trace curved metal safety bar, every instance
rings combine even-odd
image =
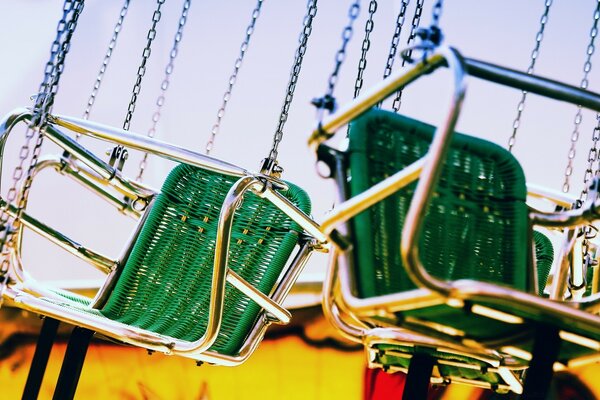
[[[122,194],[130,199],[134,202],[138,199],[148,198],[154,195],[155,191],[128,180],[123,177],[120,172],[92,154],[76,142],[58,130],[50,124],[44,126],[44,134],[51,139],[73,157],[77,158],[96,174],[96,180],[102,181],[105,184],[109,184]],[[0,122],[0,174],[2,170],[3,158],[6,143],[15,126],[20,122],[29,122],[32,117],[32,111],[25,108],[19,108],[6,115]],[[77,168],[76,169],[81,170],[81,167]]]
[[[186,149],[142,135],[90,121],[72,117],[59,115],[55,115],[50,118],[51,122],[77,133],[105,141],[120,144],[130,148],[153,154],[158,155],[176,162],[184,163],[204,168],[213,171],[236,177],[240,177],[249,174],[246,170],[234,165],[203,154]],[[53,137],[49,136],[50,139],[54,141]]]

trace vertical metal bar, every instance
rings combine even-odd
[[[47,317],[44,320],[38,339],[22,397],[23,400],[28,400],[37,399],[41,386],[49,358],[56,336],[59,324],[58,320]]]
[[[95,332],[84,328],[75,327],[72,332],[66,351],[53,397],[53,400],[72,400],[74,397],[83,366],[89,344]]]

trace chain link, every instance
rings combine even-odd
[[[32,119],[25,133],[25,142],[21,147],[19,153],[19,162],[13,171],[12,184],[7,194],[5,206],[0,209],[0,222],[4,229],[1,241],[1,247],[2,259],[0,267],[0,277],[4,283],[9,266],[8,247],[14,246],[14,238],[13,234],[20,224],[19,219],[22,211],[25,207],[32,181],[33,171],[37,163],[43,141],[43,136],[40,132],[46,122],[47,117],[51,112],[60,79],[64,70],[65,58],[70,48],[70,42],[78,20],[84,6],[84,0],[66,0],[63,5],[63,14],[57,26],[56,36],[51,46],[50,56],[44,70],[44,76],[35,100]],[[32,152],[31,158],[17,203],[16,217],[10,225],[7,207],[17,200],[17,186],[23,175],[25,162]],[[30,148],[31,141],[35,139],[33,152]]]
[[[273,144],[267,159],[273,164],[277,164],[278,147],[283,137],[283,130],[288,117],[289,111],[293,98],[294,93],[304,57],[307,48],[308,40],[312,30],[312,24],[317,12],[317,0],[309,0],[307,3],[307,13],[304,18],[303,23],[303,29],[299,37],[299,46],[296,51],[295,58],[287,88],[284,103],[279,118],[277,129],[274,135]]]
[[[424,0],[417,0],[415,11],[411,24],[411,28],[407,42],[407,46],[410,46],[416,37],[416,33],[420,23],[424,5]],[[403,90],[397,91],[393,101],[392,107],[395,112],[398,112],[401,106],[401,102],[402,98]],[[409,59],[412,54],[412,50],[409,49],[406,53],[407,58],[402,60],[401,67],[405,66],[408,57]]]
[[[582,203],[586,200],[588,196],[589,188],[591,181],[594,176],[600,174],[598,168],[594,168],[594,164],[598,161],[598,157],[600,136],[600,114],[596,115],[597,124],[593,130],[592,137],[592,145],[589,150],[588,154],[586,170],[585,171],[583,180],[584,184],[582,191],[580,195],[580,200]]]
[[[373,18],[375,13],[377,9],[377,0],[371,0],[369,4],[369,16],[366,22],[365,27],[365,35],[362,44],[362,48],[361,55],[359,60],[358,69],[357,75],[355,83],[355,88],[353,97],[355,98],[359,95],[363,85],[364,80],[363,77],[367,64],[367,54],[369,50],[371,45],[370,40],[370,35],[374,28],[374,23]]]
[[[441,15],[443,7],[443,0],[436,0],[436,1],[432,9],[432,26],[435,27],[439,28],[439,22]]]
[[[568,154],[568,160],[564,175],[565,177],[562,190],[565,193],[569,192],[570,188],[570,178],[573,172],[573,163],[576,153],[576,145],[580,135],[580,125],[583,118],[582,107],[578,105],[574,121],[574,128],[571,134],[570,147]],[[600,0],[598,0],[593,18],[593,23],[590,32],[590,40],[586,50],[586,59],[583,68],[583,77],[580,83],[580,87],[583,89],[587,89],[589,85],[589,76],[592,66],[591,58],[595,51],[595,42],[598,32],[598,22],[600,18]]]
[[[393,64],[397,53],[399,43],[402,30],[406,18],[406,14],[410,0],[402,0],[401,6],[396,20],[396,24],[393,36],[392,37],[391,44],[383,76],[384,79],[388,77],[391,73],[393,68]]]
[[[353,35],[353,25],[355,20],[357,19],[360,12],[360,0],[355,0],[351,5],[348,12],[349,21],[342,32],[342,44],[340,48],[336,53],[335,58],[335,65],[333,70],[328,79],[328,87],[326,92],[326,96],[332,97],[336,86],[341,66],[345,60],[347,46]]]
[[[103,59],[102,64],[99,70],[86,106],[83,115],[83,119],[87,120],[89,117],[105,74],[110,61],[120,33],[122,28],[123,23],[128,11],[130,0],[125,0],[125,1],[120,11],[118,19],[113,31],[108,47]],[[80,138],[81,134],[77,132],[76,137],[77,142]]]
[[[530,63],[527,70],[527,74],[533,74],[536,62],[538,58],[541,44],[543,39],[544,33],[548,19],[550,8],[554,0],[546,0],[545,3],[544,11],[540,19],[540,26],[535,38],[535,45],[530,56]],[[508,149],[511,153],[516,141],[516,136],[521,123],[521,119],[525,106],[527,95],[527,91],[523,91],[519,102],[517,106],[517,113],[512,125],[512,133],[508,141]]]
[[[147,36],[147,42],[142,54],[142,61],[138,68],[136,79],[132,92],[132,95],[128,107],[126,116],[123,125],[123,130],[129,130],[133,114],[135,110],[137,99],[141,89],[141,83],[146,71],[146,65],[151,53],[151,47],[156,35],[156,27],[161,18],[161,9],[166,0],[157,0],[157,7],[152,16],[152,24]]]
[[[172,73],[174,69],[174,63],[179,51],[179,45],[182,39],[184,28],[186,24],[190,6],[191,6],[191,0],[185,0],[183,6],[178,23],[178,27],[174,37],[173,45],[169,53],[169,60],[165,69],[165,73],[160,86],[160,93],[156,101],[156,109],[152,116],[152,124],[147,133],[147,137],[152,138],[155,136],[158,123],[161,117],[162,108],[165,102],[166,94],[169,87]],[[142,159],[139,164],[139,171],[136,180],[141,182],[148,163],[148,153],[145,152]]]
[[[219,132],[222,120],[225,114],[226,108],[231,97],[233,88],[237,80],[237,77],[247,50],[249,46],[250,40],[255,29],[256,22],[259,16],[263,1],[264,0],[258,0],[258,1],[252,13],[251,21],[246,30],[244,40],[241,45],[239,54],[234,64],[234,69],[228,81],[228,86],[223,96],[221,106],[218,111],[216,121],[211,130],[210,135],[205,147],[205,154],[209,155],[214,146],[215,139]]]

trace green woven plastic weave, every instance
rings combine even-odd
[[[507,151],[492,143],[465,135],[454,134],[450,151],[435,195],[429,208],[420,242],[420,255],[428,272],[440,279],[451,280],[466,278],[497,283],[522,290],[526,289],[527,223],[526,191],[524,175],[517,161]],[[353,122],[349,134],[350,195],[355,196],[426,155],[434,133],[434,127],[393,113],[380,110],[371,110]],[[400,255],[399,246],[403,224],[415,188],[416,182],[357,216],[353,221],[356,274],[359,296],[368,297],[410,290],[416,288],[404,270]]]
[[[474,366],[480,366],[482,369],[465,368],[437,363],[439,373],[444,377],[455,378],[461,378],[486,382],[492,384],[497,384],[502,382],[503,380],[498,374],[487,370],[490,365],[475,358],[439,351],[432,348],[424,347],[416,348],[412,346],[408,346],[388,344],[381,344],[375,347],[378,351],[375,361],[388,367],[395,367],[408,368],[410,364],[410,358],[401,357],[390,352],[414,355],[417,351],[420,353],[428,354],[436,360],[443,360],[453,362],[462,363]]]
[[[181,164],[171,172],[158,195],[115,288],[101,312],[107,318],[162,334],[189,341],[198,340],[206,330],[218,217],[225,197],[235,180],[229,176]],[[302,229],[268,201],[248,192],[235,215],[229,254],[229,267],[265,294],[269,295],[297,243]],[[226,283],[224,316],[220,333],[211,350],[222,354],[233,355],[237,353],[259,313],[260,307],[232,286]],[[304,191],[291,184],[282,194],[306,213],[310,213],[310,200]]]
[[[540,296],[545,295],[543,293],[552,265],[554,258],[554,251],[551,240],[542,233],[534,229],[533,235],[535,250],[535,255],[538,278],[538,291]]]

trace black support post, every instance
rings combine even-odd
[[[77,386],[81,373],[89,344],[95,332],[81,327],[75,327],[70,337],[54,394],[53,400],[70,400],[74,398]]]
[[[430,356],[425,354],[415,353],[411,359],[402,398],[404,400],[425,400],[427,399],[431,376],[435,362],[435,360]]]
[[[522,400],[546,400],[549,390],[553,374],[553,366],[558,357],[559,353],[561,340],[559,336],[559,329],[555,327],[547,325],[539,325],[536,330],[532,353],[532,359],[526,375]]]
[[[46,317],[43,322],[41,330],[37,342],[34,354],[21,400],[34,400],[38,398],[39,393],[49,358],[56,336],[59,324],[59,321],[52,318]]]

